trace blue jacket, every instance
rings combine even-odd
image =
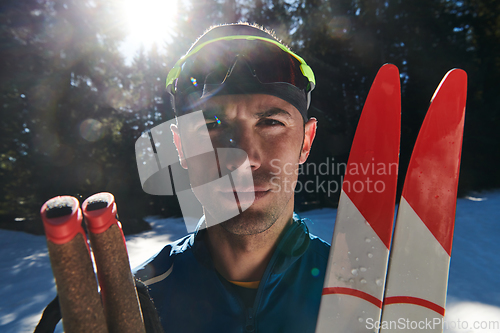
[[[280,332],[293,333],[314,333],[318,314],[329,249],[329,244],[310,234],[304,222],[294,217],[294,223],[286,229],[260,282],[253,304],[244,301],[234,285],[220,276],[214,268],[205,239],[206,229],[196,232],[168,245],[148,263],[134,274],[150,288],[150,294],[158,311],[165,332],[188,332],[199,333],[206,332],[229,333],[235,332],[276,333]]]

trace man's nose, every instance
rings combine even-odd
[[[261,160],[260,143],[257,136],[252,129],[244,126],[236,126],[230,131],[228,131],[225,141],[224,147],[230,148],[228,149],[224,149],[224,156],[219,156],[219,161],[223,163],[222,168],[223,166],[229,171],[233,171],[240,167],[246,160],[248,157],[249,164],[252,171],[258,169],[261,165]]]

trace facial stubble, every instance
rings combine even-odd
[[[274,225],[283,214],[290,200],[294,200],[294,188],[287,200],[286,199],[281,203],[275,207],[271,207],[271,210],[267,210],[258,212],[254,212],[251,207],[247,210],[232,218],[219,224],[226,232],[237,235],[254,235],[266,232],[268,230]],[[303,136],[297,160],[297,166],[301,156],[305,138],[305,121],[302,133]],[[291,216],[286,219],[290,219],[293,217]],[[285,195],[286,191],[284,191]]]

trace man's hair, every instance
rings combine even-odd
[[[284,46],[288,49],[291,50],[289,46],[283,43],[283,41],[277,37],[275,31],[271,29],[268,29],[263,26],[259,25],[255,23],[251,24],[247,22],[241,21],[237,23],[225,24],[220,24],[211,26],[199,37],[195,41],[190,48],[188,52],[203,39],[203,37],[209,33],[213,30],[220,27],[235,26],[247,26],[251,28],[260,30],[263,34],[262,33],[262,37],[271,38],[275,40]],[[211,37],[212,39],[217,37]]]

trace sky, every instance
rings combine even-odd
[[[130,64],[134,56],[142,44],[146,50],[151,48],[152,44],[156,43],[160,50],[164,42],[170,40],[170,35],[177,12],[176,0],[122,0],[122,14],[125,24],[125,28],[127,32],[127,36],[119,49],[126,57],[127,64]]]

